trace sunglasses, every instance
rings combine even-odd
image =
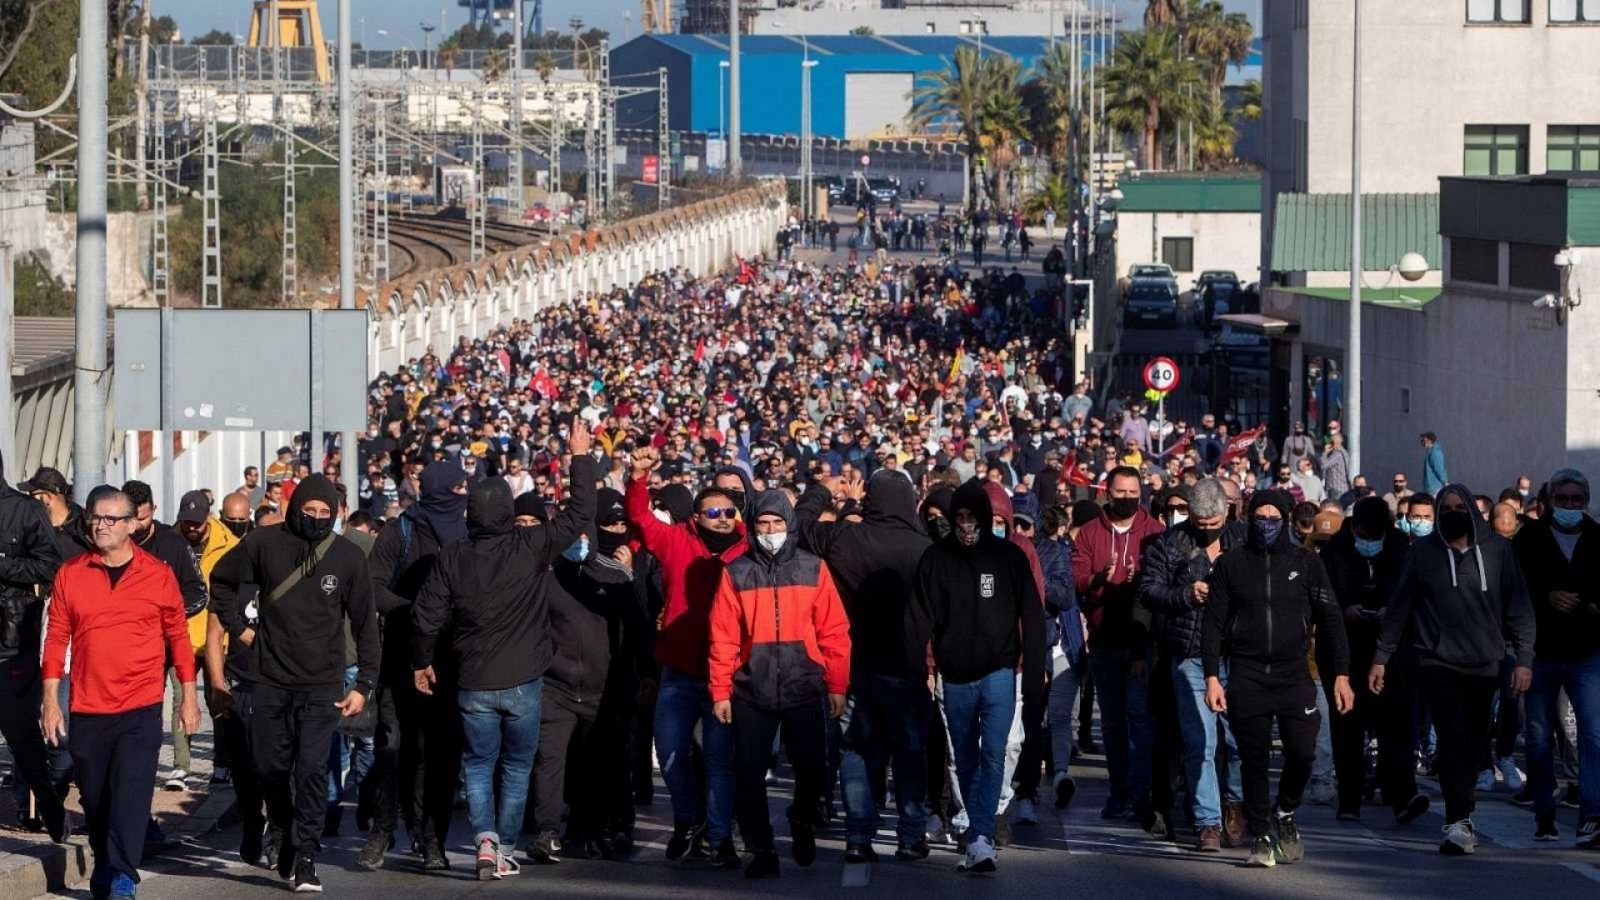
[[[701,510],[699,514],[710,520],[727,519],[732,519],[736,517],[737,513],[735,509],[731,507],[714,507]]]

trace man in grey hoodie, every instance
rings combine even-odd
[[[1437,730],[1439,779],[1445,802],[1446,833],[1440,852],[1456,856],[1475,852],[1477,840],[1472,822],[1479,757],[1489,738],[1490,709],[1508,639],[1516,662],[1511,689],[1519,695],[1530,686],[1536,622],[1527,588],[1510,541],[1493,532],[1477,513],[1472,492],[1460,484],[1448,484],[1437,494],[1437,531],[1412,541],[1393,596],[1386,608],[1368,683],[1373,694],[1382,693],[1386,664],[1405,638],[1418,659],[1417,682]]]

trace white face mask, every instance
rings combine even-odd
[[[666,510],[657,508],[652,510],[653,516],[659,521],[665,524],[673,524],[673,520],[671,514]]]
[[[785,544],[787,537],[787,532],[774,533],[758,535],[758,541],[762,548],[770,554],[776,555]]]

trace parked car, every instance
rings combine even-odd
[[[1195,281],[1194,290],[1198,292],[1202,290],[1214,280],[1228,280],[1237,283],[1239,279],[1236,272],[1229,270],[1203,270]]]
[[[1175,281],[1176,277],[1174,271],[1169,265],[1162,263],[1136,263],[1129,267],[1128,279],[1155,278],[1169,279]]]
[[[817,181],[827,189],[829,204],[838,203],[842,201],[845,189],[844,179],[836,174],[821,176]]]
[[[843,185],[842,200],[858,206],[864,203],[866,197],[870,195],[874,202],[881,205],[890,205],[899,197],[899,189],[897,184],[890,178],[853,176]]]
[[[1199,290],[1203,324],[1208,326],[1215,322],[1217,316],[1237,312],[1241,290],[1239,282],[1229,273],[1228,277],[1216,277],[1206,282]]]
[[[1174,279],[1155,277],[1134,277],[1123,294],[1123,320],[1125,328],[1154,323],[1176,327],[1178,319],[1178,289]]]

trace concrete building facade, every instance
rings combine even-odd
[[[1203,270],[1233,270],[1245,284],[1259,279],[1261,226],[1259,176],[1252,173],[1238,176],[1189,176],[1179,177],[1145,176],[1120,182],[1124,197],[1118,207],[1115,269],[1119,276],[1126,276],[1130,265],[1160,261],[1172,266],[1182,288],[1187,289]]]

